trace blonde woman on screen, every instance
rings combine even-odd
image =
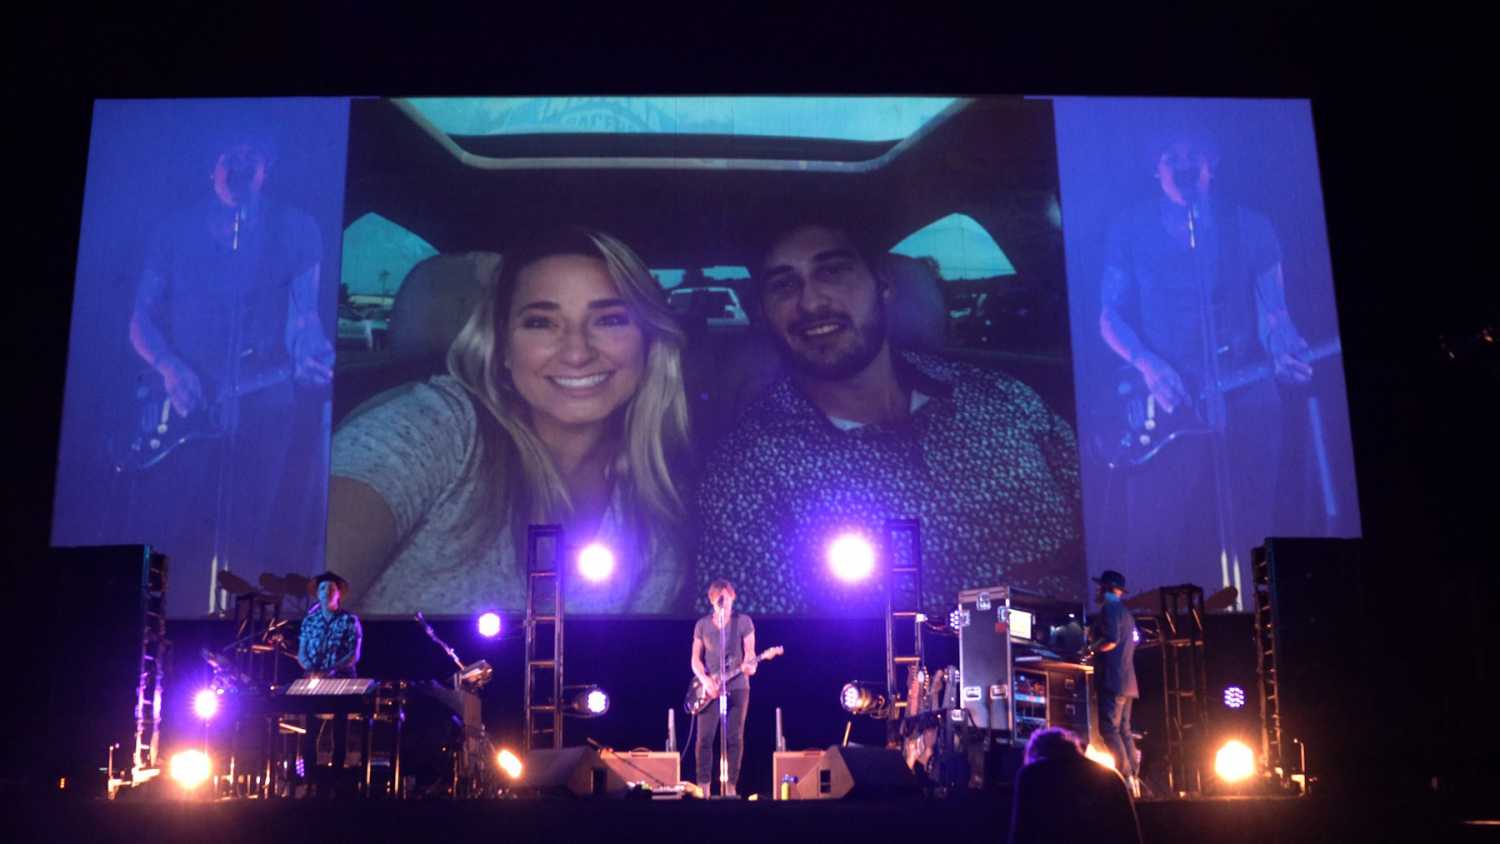
[[[597,584],[572,575],[567,589],[569,612],[671,613],[681,609],[689,584],[678,540],[684,500],[676,470],[687,454],[687,413],[681,373],[682,335],[657,284],[633,250],[604,232],[569,226],[533,237],[506,253],[497,279],[485,292],[448,353],[448,374],[393,390],[346,421],[334,435],[329,509],[328,564],[353,581],[365,614],[401,614],[417,611],[465,613],[482,609],[521,609],[525,606],[526,525],[560,523],[574,549],[597,539],[612,549],[618,561],[610,578]]]

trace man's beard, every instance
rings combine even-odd
[[[886,331],[885,316],[883,303],[878,303],[874,318],[863,325],[850,319],[846,330],[854,340],[833,357],[808,357],[805,351],[797,348],[777,329],[770,332],[785,363],[796,372],[808,377],[825,381],[842,381],[853,377],[869,366],[879,354],[885,343]],[[793,331],[803,324],[827,319],[832,314],[821,314],[794,323]]]

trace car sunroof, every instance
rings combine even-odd
[[[892,142],[906,138],[951,105],[955,99],[939,97],[552,97],[548,98],[415,98],[408,101],[421,115],[446,134],[460,136],[551,134],[681,134],[774,137],[875,142]]]

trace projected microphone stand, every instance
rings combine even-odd
[[[220,413],[226,436],[216,449],[218,462],[210,580],[210,613],[220,615],[226,607],[220,605],[217,572],[231,569],[224,535],[231,530],[234,509],[233,505],[235,478],[234,456],[238,445],[241,405],[236,393],[241,375],[244,310],[243,290],[236,287],[230,291],[230,329],[227,336],[229,356],[228,379],[218,386],[218,396],[202,395],[199,399],[207,405],[201,411],[209,414],[216,410]],[[231,253],[239,264],[241,209],[235,206]],[[215,400],[223,397],[223,407],[214,408]]]
[[[1227,444],[1227,407],[1220,388],[1221,381],[1218,358],[1219,340],[1205,257],[1199,248],[1199,216],[1196,190],[1186,189],[1188,242],[1193,259],[1191,265],[1198,280],[1202,346],[1205,407],[1204,416],[1210,430],[1209,441],[1214,484],[1215,514],[1222,587],[1234,586],[1238,592],[1240,584],[1239,562],[1233,548],[1235,533]]]

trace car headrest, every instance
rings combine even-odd
[[[893,346],[920,351],[935,352],[943,350],[948,316],[942,288],[943,283],[936,270],[929,262],[896,253],[888,253],[876,259],[875,268],[893,287],[893,297],[887,309],[889,339]]]
[[[479,300],[485,286],[494,283],[500,263],[499,253],[478,251],[434,256],[417,264],[408,274],[398,290],[392,307],[388,340],[390,352],[397,358],[443,357]]]

